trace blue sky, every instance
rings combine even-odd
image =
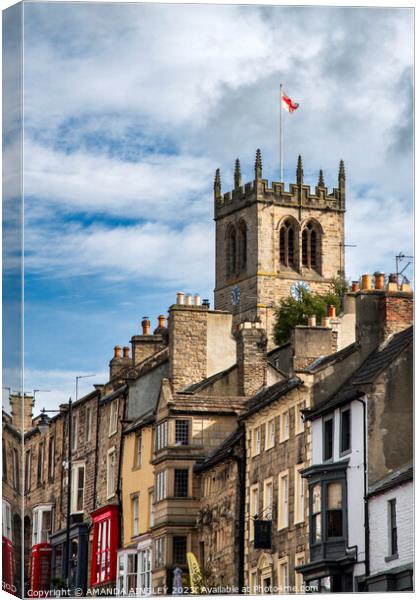
[[[74,376],[94,372],[98,376],[83,383],[82,391],[105,379],[114,344],[126,345],[146,314],[154,321],[174,300],[176,291],[192,292],[213,299],[214,261],[212,187],[215,168],[221,167],[223,190],[232,188],[234,158],[240,157],[244,181],[251,180],[256,147],[262,149],[264,178],[278,181],[278,85],[283,80],[286,92],[301,105],[293,115],[285,115],[285,181],[293,181],[298,153],[302,154],[306,182],[316,184],[318,169],[323,168],[327,186],[336,185],[339,159],[345,159],[347,178],[346,242],[358,246],[347,250],[347,275],[351,278],[380,269],[388,273],[394,269],[396,252],[412,253],[413,10],[407,9],[177,5],[30,3],[24,9],[25,57],[25,147],[26,389],[51,389],[38,395],[37,406],[55,406],[74,393]]]

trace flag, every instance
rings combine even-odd
[[[283,109],[290,113],[291,113],[296,110],[299,106],[299,104],[293,101],[283,92],[282,91],[281,98],[281,105]]]
[[[195,556],[192,552],[187,552],[187,561],[189,569],[190,577],[190,585],[192,594],[199,594],[203,592],[204,585],[203,584],[203,579],[199,565],[197,560]]]

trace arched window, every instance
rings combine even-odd
[[[282,266],[293,268],[295,267],[295,233],[292,221],[288,219],[285,221],[280,230],[280,262]]]
[[[236,269],[236,232],[234,226],[229,226],[227,233],[226,261],[226,265],[227,277],[231,276],[235,273]]]
[[[239,269],[241,271],[246,271],[247,263],[247,230],[245,222],[241,221],[238,231],[238,247]]]
[[[305,227],[302,233],[302,265],[307,268],[319,270],[320,263],[318,251],[318,245],[320,241],[320,234],[317,230],[316,226],[310,221]]]

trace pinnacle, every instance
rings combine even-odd
[[[301,155],[299,155],[298,158],[297,168],[296,171],[296,180],[298,184],[302,184],[303,183],[303,179],[304,173],[303,168]]]
[[[237,158],[235,162],[234,179],[235,190],[241,186],[241,173],[240,162],[238,158]]]
[[[319,176],[318,187],[325,187],[324,179],[323,175],[323,171],[322,168],[319,172]]]
[[[261,179],[262,175],[262,160],[261,153],[260,149],[257,149],[256,153],[255,166],[255,179]]]

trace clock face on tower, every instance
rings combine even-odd
[[[307,292],[310,292],[310,286],[306,283],[303,281],[298,281],[294,283],[293,283],[290,288],[290,293],[292,297],[296,300],[299,300],[301,296],[301,290],[303,290]]]
[[[236,306],[239,304],[240,300],[240,288],[237,284],[231,291],[231,301],[232,305]]]

